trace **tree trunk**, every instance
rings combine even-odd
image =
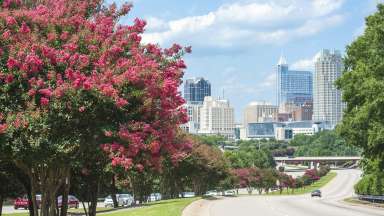
[[[2,215],[3,202],[4,200],[3,196],[0,194],[0,216]]]
[[[64,188],[62,196],[62,203],[61,207],[60,216],[65,216],[67,215],[68,205],[68,198],[70,187],[70,175],[68,172],[68,174],[65,181]]]
[[[89,205],[88,214],[90,216],[96,216],[97,199],[98,189],[99,179],[96,184],[92,186],[94,187],[92,188],[96,188],[90,191],[90,198],[91,204]]]
[[[116,193],[117,190],[116,189],[115,177],[113,174],[112,179],[112,180],[111,184],[112,182],[111,188],[112,186],[111,198],[112,196],[113,204],[114,208],[116,208],[120,205],[119,204],[117,200]]]
[[[28,205],[29,215],[31,216],[35,216],[35,214],[34,207],[32,202],[29,202]],[[29,188],[27,190],[27,194],[28,200],[32,200],[32,196],[33,197],[31,192],[31,188],[29,184]],[[38,216],[37,214],[36,216]]]
[[[34,216],[38,216],[39,215],[38,212],[38,208],[39,208],[36,198],[36,192],[37,194],[36,190],[38,186],[37,185],[37,179],[35,179],[35,175],[34,174],[32,169],[30,177],[31,181],[31,198],[30,200],[32,201],[33,213]]]

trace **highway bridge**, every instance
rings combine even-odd
[[[316,168],[321,163],[334,164],[339,162],[343,162],[344,163],[350,161],[354,163],[355,163],[361,160],[361,157],[357,156],[327,156],[325,157],[274,157],[274,160],[282,165],[287,164],[297,164],[302,163],[300,164],[307,162],[311,167],[315,166]]]

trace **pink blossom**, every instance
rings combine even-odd
[[[79,109],[79,111],[80,113],[84,112],[86,108],[83,106],[82,105]]]
[[[157,141],[153,141],[150,145],[150,149],[152,154],[156,154],[159,153],[160,149],[160,143]]]
[[[8,127],[7,124],[0,124],[0,134],[4,134],[6,131]]]
[[[128,104],[128,101],[122,98],[118,98],[116,102],[116,106],[120,108]]]
[[[7,30],[3,32],[2,37],[5,41],[6,40],[10,39],[10,36],[13,34],[9,31],[11,30]]]
[[[15,18],[11,16],[7,16],[9,17],[6,17],[6,23],[8,26],[12,26],[16,24],[17,22]]]
[[[65,31],[60,35],[60,39],[64,41],[66,41],[68,39],[69,33],[66,31]]]
[[[92,88],[92,84],[90,80],[86,80],[83,84],[83,88],[86,90],[90,90]]]
[[[44,106],[48,106],[49,102],[49,99],[44,97],[41,97],[40,102],[41,105]]]
[[[13,58],[9,58],[7,62],[7,65],[8,69],[13,69],[17,67],[18,66],[18,62],[14,59]]]
[[[51,41],[49,42],[56,40],[56,34],[54,33],[48,33],[47,37],[48,41]]]
[[[187,53],[191,53],[192,51],[192,47],[190,46],[188,46],[184,48],[185,52]]]
[[[34,89],[30,89],[28,92],[28,96],[32,97],[32,96],[36,95],[36,90]]]
[[[119,143],[113,142],[111,145],[112,152],[113,151],[115,151],[119,149],[121,145]]]
[[[144,170],[144,166],[142,164],[138,164],[137,163],[136,168],[139,172],[143,172]]]
[[[42,89],[38,90],[39,94],[43,95],[43,96],[48,98],[52,96],[52,90],[49,88],[45,88],[47,89]]]
[[[19,32],[25,34],[30,33],[31,30],[30,29],[26,23],[24,22],[23,21],[21,28],[20,26]]]
[[[14,78],[13,74],[8,74],[5,79],[5,82],[8,83],[12,83],[14,79]]]
[[[108,130],[104,132],[104,135],[107,137],[112,137],[113,134],[112,131],[111,131]]]

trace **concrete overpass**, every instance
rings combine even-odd
[[[361,160],[361,157],[357,156],[331,156],[327,157],[328,156],[324,157],[274,157],[274,160],[282,165],[287,164],[297,164],[307,162],[309,163],[309,168],[314,167],[312,166],[318,167],[319,163],[335,164],[339,162],[346,162],[350,161],[354,163],[355,163]]]

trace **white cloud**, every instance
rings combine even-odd
[[[342,14],[337,14],[337,10],[342,6],[344,0],[289,0],[291,1],[277,0],[270,1],[262,0],[254,0],[247,3],[235,3],[222,5],[218,9],[202,15],[196,16],[191,16],[168,21],[153,17],[148,17],[148,32],[143,35],[144,42],[152,42],[159,43],[164,45],[173,41],[196,45],[221,47],[229,47],[253,44],[255,43],[274,44],[284,43],[292,39],[304,37],[316,34],[327,28],[340,24],[343,20]]]
[[[261,84],[261,87],[268,88],[277,86],[276,85],[276,81],[277,77],[275,72],[271,72],[263,81]]]
[[[301,59],[293,63],[290,67],[295,70],[305,70],[314,71],[314,65],[316,60],[320,54],[321,53],[316,53],[313,57],[305,59]]]

